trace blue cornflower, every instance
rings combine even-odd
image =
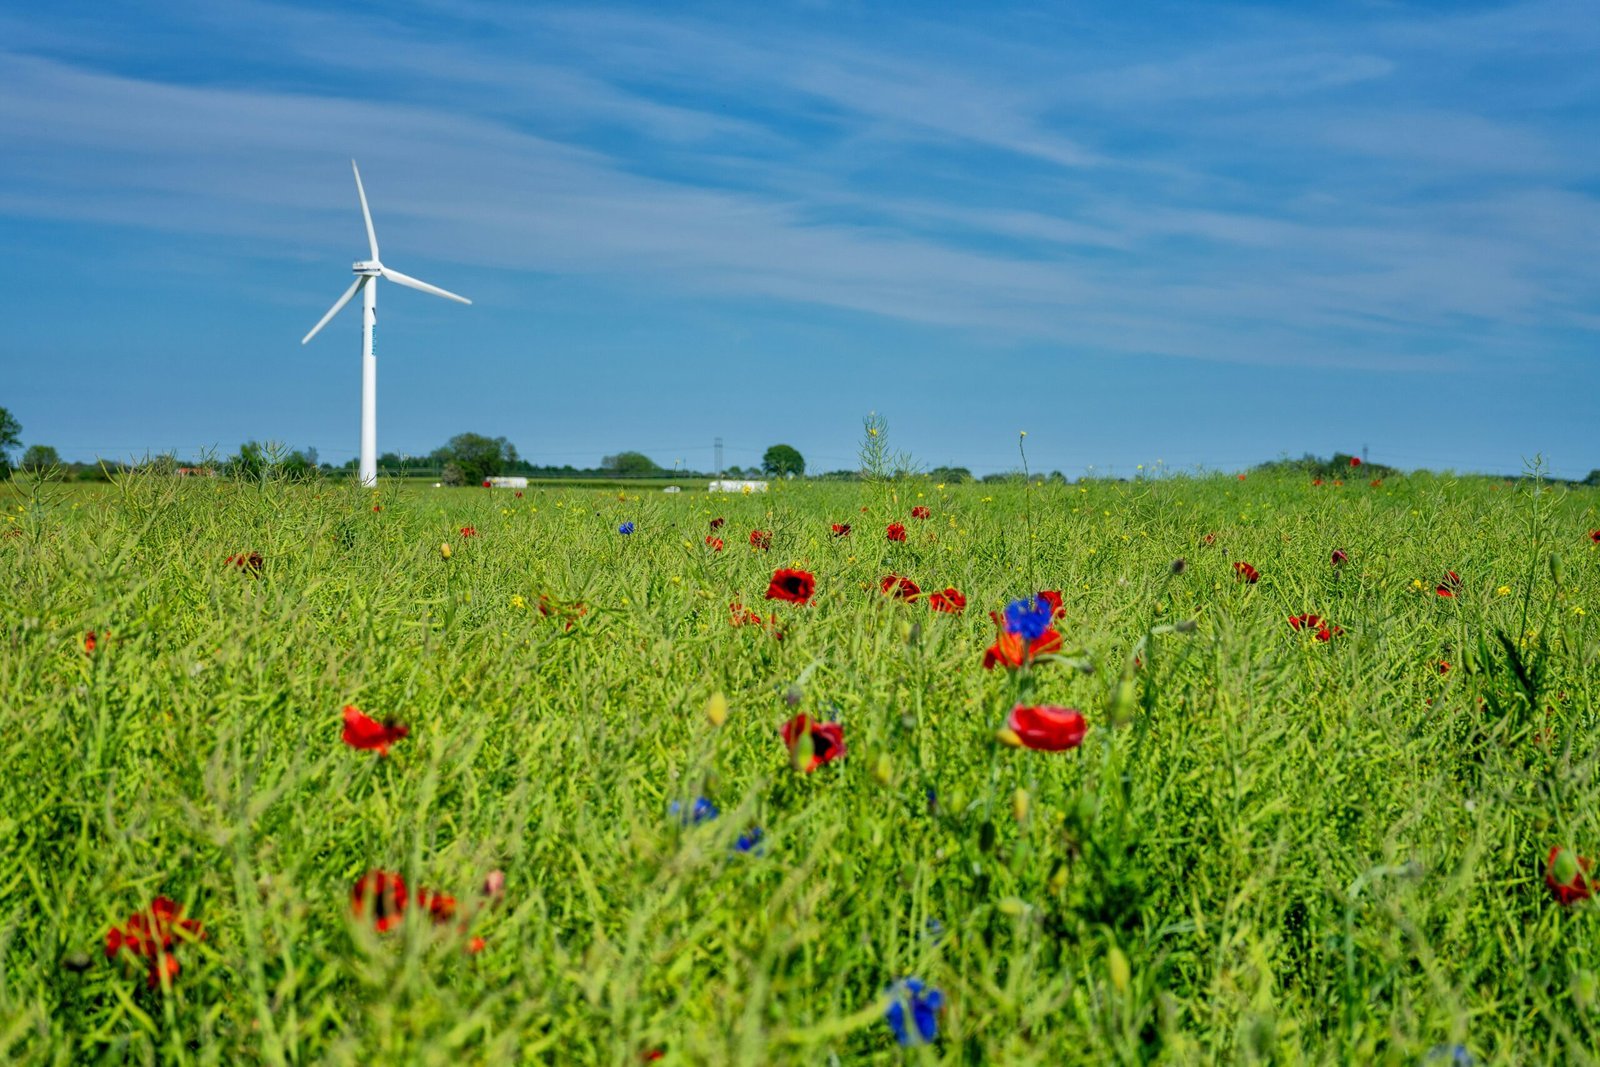
[[[1041,636],[1049,627],[1052,616],[1051,604],[1042,597],[1034,596],[1011,602],[1004,610],[1005,631],[1021,636],[1026,642],[1032,642]]]
[[[737,852],[759,854],[763,851],[764,831],[759,827],[753,827],[737,839],[733,847]]]
[[[930,1043],[937,1037],[938,1013],[944,1008],[944,995],[940,990],[926,986],[917,978],[908,978],[893,983],[884,992],[894,998],[885,1010],[885,1017],[900,1044],[906,1046]],[[907,1027],[907,1011],[909,1007],[913,1030]]]
[[[677,817],[680,824],[685,826],[697,825],[719,816],[719,810],[709,799],[702,797],[697,797],[691,806],[686,812],[679,801],[672,801],[668,808],[668,813]]]
[[[618,533],[625,535],[631,535],[635,530],[635,523],[631,520],[622,523],[618,528]]]

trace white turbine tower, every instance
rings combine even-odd
[[[359,475],[362,486],[374,486],[377,480],[376,419],[376,360],[374,348],[374,335],[376,320],[376,283],[380,277],[401,285],[470,305],[470,300],[384,266],[380,261],[378,244],[358,168],[352,159],[352,165],[370,246],[370,260],[354,262],[355,281],[303,339],[302,344],[309,342],[352,298],[360,289],[363,293],[362,366],[362,403]]]

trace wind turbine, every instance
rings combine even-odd
[[[398,284],[469,305],[470,300],[384,266],[381,262],[373,223],[356,162],[351,160],[370,247],[370,259],[352,264],[356,280],[302,340],[305,345],[346,305],[359,290],[363,293],[362,364],[362,401],[359,475],[362,486],[374,486],[377,480],[376,419],[376,360],[374,347],[377,279],[382,278]]]

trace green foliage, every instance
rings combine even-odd
[[[1372,479],[1398,476],[1403,473],[1399,469],[1380,463],[1362,461],[1348,453],[1335,452],[1330,459],[1323,459],[1308,452],[1298,459],[1283,458],[1259,464],[1251,468],[1251,473],[1264,474],[1299,474],[1309,477],[1321,477],[1327,479]]]
[[[613,474],[626,477],[650,475],[660,470],[657,464],[644,454],[634,451],[626,451],[618,454],[605,456],[602,461],[602,469]]]
[[[11,460],[10,452],[20,444],[21,423],[5,408],[0,408],[0,477],[10,472]]]
[[[516,447],[504,437],[491,438],[485,435],[468,432],[456,435],[444,446],[433,454],[433,459],[445,468],[447,484],[479,485],[485,478],[499,475],[505,467],[518,462]]]
[[[762,461],[762,473],[772,477],[785,477],[802,475],[805,471],[805,462],[801,453],[796,449],[786,444],[776,444],[766,449]]]
[[[1434,1046],[1464,1044],[1481,1063],[1590,1063],[1600,1042],[1600,902],[1556,905],[1542,879],[1552,846],[1600,859],[1600,547],[1600,493],[1426,477],[1318,488],[1295,475],[1015,486],[782,482],[749,497],[539,488],[511,494],[129,474],[104,487],[15,480],[0,490],[0,954],[0,1062],[633,1063],[659,1047],[669,1063],[1421,1063]],[[1053,754],[1001,747],[994,739],[1023,679],[979,666],[996,610],[1037,584],[1063,592],[1064,659],[1038,665],[1026,687],[1039,701],[1083,708],[1091,730],[1078,750]],[[104,956],[105,933],[161,893],[204,924],[205,940],[175,947],[182,969],[169,993],[146,988],[143,968]],[[373,868],[457,898],[457,918],[436,926],[419,907],[385,935],[350,919],[351,886]],[[908,975],[946,991],[939,1043],[902,1054],[882,1022],[879,991]],[[808,776],[792,772],[777,729],[795,711],[843,722],[848,755]],[[339,742],[344,704],[411,726],[386,759]],[[881,597],[877,581],[890,571],[967,594],[962,616]],[[761,599],[776,565],[813,570],[818,598],[806,608]],[[683,828],[665,808],[705,794],[723,814]],[[1308,611],[1343,627],[1328,643],[1284,622]],[[728,624],[734,600],[777,616],[779,629]],[[490,907],[478,888],[491,870],[505,872],[505,902]],[[761,856],[731,849],[752,825],[767,833]],[[711,517],[727,518],[720,554],[701,543]],[[753,528],[772,531],[771,552],[748,549]],[[1234,581],[1239,560],[1260,568],[1257,585]],[[713,727],[705,709],[720,691],[727,721]],[[1448,570],[1461,576],[1455,597],[1434,591]],[[887,522],[907,524],[906,544],[883,539]],[[257,552],[260,571],[224,562]]]
[[[41,444],[32,444],[25,450],[17,469],[31,473],[43,473],[61,465],[60,455],[54,447]]]

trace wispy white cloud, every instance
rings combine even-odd
[[[387,248],[414,247],[476,266],[593,274],[667,292],[812,304],[1079,350],[1149,353],[1237,363],[1437,366],[1442,359],[1537,350],[1545,329],[1593,330],[1593,242],[1600,206],[1583,186],[1593,159],[1566,140],[1570,118],[1525,119],[1437,105],[1426,92],[1397,107],[1373,87],[1412,84],[1415,50],[1475,50],[1482,27],[1450,19],[1438,39],[1416,40],[1407,17],[1379,21],[1360,37],[1251,22],[1252,38],[1225,43],[1166,40],[1159,63],[1130,53],[1049,55],[1041,45],[974,41],[970,54],[950,53],[948,38],[911,33],[898,52],[861,45],[842,34],[609,11],[450,7],[493,30],[481,49],[435,40],[398,18],[361,23],[336,40],[317,12],[259,2],[246,8],[249,29],[272,37],[277,61],[310,73],[269,86],[221,71],[207,80],[110,73],[115,64],[71,55],[59,38],[38,40],[34,54],[0,54],[0,141],[14,149],[0,175],[0,212],[240,236],[287,256],[347,258],[353,213],[342,157],[361,157]]]

